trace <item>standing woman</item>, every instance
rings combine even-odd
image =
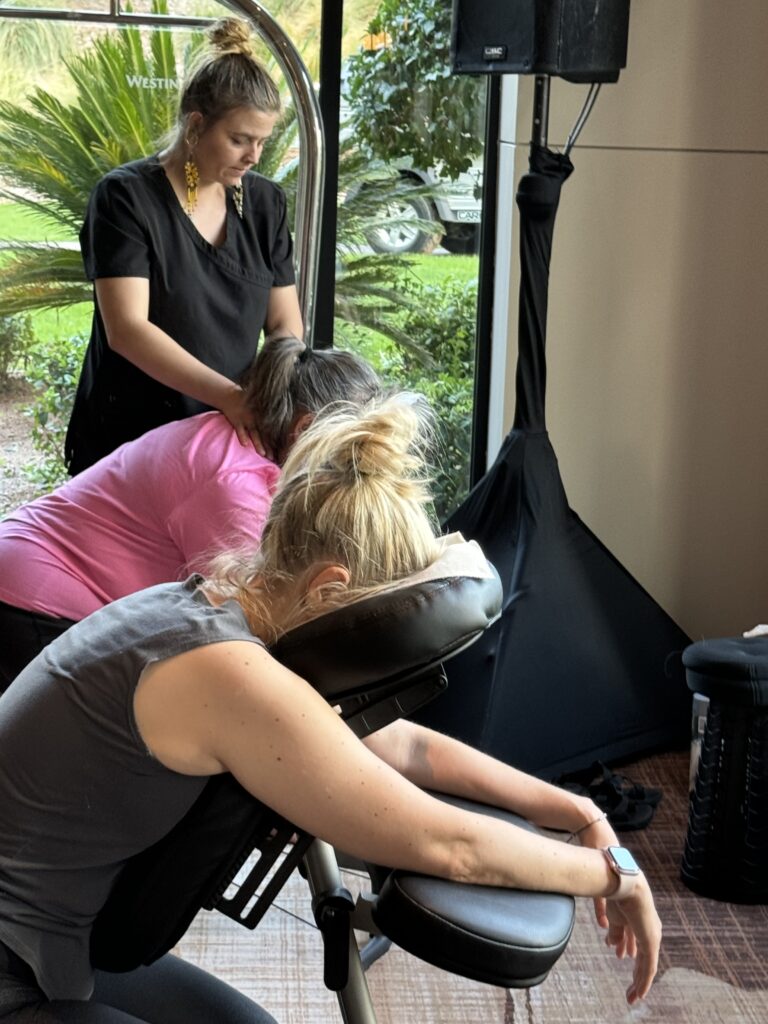
[[[94,281],[95,304],[92,329],[66,438],[65,455],[71,474],[76,474],[125,442],[161,425],[214,407],[223,413],[235,428],[240,443],[264,449],[248,409],[240,379],[255,357],[260,333],[302,336],[303,328],[296,289],[285,196],[278,186],[251,170],[281,114],[278,88],[252,53],[249,26],[237,18],[225,18],[208,29],[209,45],[182,89],[174,139],[163,152],[120,166],[101,179],[91,195],[80,239],[87,277]]]

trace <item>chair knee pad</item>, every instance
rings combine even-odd
[[[403,949],[436,966],[474,980],[511,988],[529,987],[542,982],[564,950],[572,932],[575,916],[575,901],[571,896],[464,884],[398,870],[387,875],[373,910],[374,921],[384,934]],[[475,812],[489,814],[532,831],[536,828],[514,814],[462,799],[435,794],[445,801]]]

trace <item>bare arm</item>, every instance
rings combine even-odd
[[[231,771],[248,790],[301,827],[357,855],[381,862],[473,882],[573,892],[583,896],[612,891],[616,884],[602,856],[524,832],[516,827],[464,812],[431,798],[363,745],[320,696],[308,684],[275,661],[263,648],[242,640],[201,647],[148,668],[135,697],[138,725],[149,748],[167,767],[192,774]]]
[[[558,788],[522,772],[454,739],[408,721],[398,721],[367,738],[364,742],[380,757],[418,786],[486,803],[512,811],[542,827],[576,832],[602,813],[591,800]]]
[[[565,845],[486,816],[468,813],[431,798],[360,742],[314,690],[256,646],[243,641],[217,644],[195,650],[152,666],[144,675],[136,696],[137,723],[146,743],[161,762],[174,770],[198,775],[230,770],[250,792],[304,829],[362,858],[471,883],[565,892],[585,896],[610,896],[617,882],[600,851]],[[633,1001],[647,992],[656,969],[660,929],[649,888],[642,875],[631,897],[619,906],[629,919],[614,932],[614,946],[622,942],[630,953],[639,944],[634,981],[627,998]]]
[[[162,384],[220,410],[229,419],[236,431],[241,444],[254,443],[254,447],[263,455],[264,449],[247,413],[243,389],[233,381],[209,367],[185,350],[165,332],[149,321],[149,282],[146,278],[99,278],[95,283],[96,295],[110,347],[145,373]]]
[[[294,285],[272,288],[269,296],[265,328],[265,335],[292,336],[302,339],[304,335],[304,327],[296,289]]]

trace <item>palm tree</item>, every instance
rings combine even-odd
[[[0,20],[0,95],[11,97],[18,95],[23,97],[25,91],[24,87],[30,67],[34,68],[38,81],[53,72],[62,59],[68,54],[74,44],[73,25],[34,20],[9,18]]]
[[[7,184],[0,192],[37,214],[39,224],[75,237],[80,228],[91,189],[99,178],[117,165],[152,151],[158,138],[167,132],[174,119],[175,90],[171,88],[142,89],[142,78],[167,83],[177,80],[176,58],[170,33],[155,30],[149,34],[149,57],[143,49],[139,29],[131,27],[117,34],[99,38],[83,53],[63,62],[76,87],[76,100],[64,105],[53,93],[36,86],[26,107],[0,100],[0,176]],[[8,242],[5,249],[12,255],[3,265],[3,283],[0,295],[0,315],[64,306],[91,299],[91,287],[84,277],[79,250],[53,242],[32,243]]]

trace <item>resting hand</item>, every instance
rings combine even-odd
[[[608,899],[606,903],[608,926],[606,944],[614,948],[618,958],[631,957],[635,960],[632,982],[626,992],[627,1002],[631,1005],[646,996],[657,972],[662,930],[661,922],[655,908],[652,895],[645,876],[641,874],[638,878],[634,891],[630,897],[621,901]]]
[[[613,829],[605,816],[600,819],[601,811],[595,806],[595,817],[600,818],[580,832],[578,836],[579,844],[583,847],[595,849],[603,849],[609,846],[619,845],[619,841]],[[608,929],[609,921],[606,910],[606,897],[595,897],[593,901],[596,920],[599,927]]]
[[[768,634],[768,624],[759,624],[749,630],[744,632],[743,636],[746,638],[756,637]]]
[[[594,898],[595,915],[598,925],[607,929],[606,944],[614,947],[619,958],[632,957],[635,961],[632,983],[627,990],[627,1000],[630,1005],[647,996],[658,967],[658,956],[661,938],[661,923],[655,908],[652,895],[645,876],[641,874],[631,897],[620,902],[602,897]],[[580,846],[604,850],[607,846],[619,845],[615,832],[606,818],[595,822],[579,834]]]
[[[233,384],[231,389],[219,404],[219,408],[229,421],[235,430],[241,445],[246,446],[250,444],[259,454],[269,458],[273,457],[272,453],[267,450],[262,440],[259,432],[253,420],[253,416],[247,404],[245,391],[237,385]]]

